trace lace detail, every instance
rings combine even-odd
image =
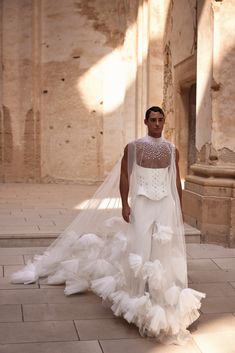
[[[162,138],[156,139],[148,135],[143,138],[139,139],[135,141],[136,151],[136,161],[138,165],[147,168],[165,168],[170,166],[172,153],[172,144]]]
[[[168,185],[169,181],[168,168],[144,168],[138,165],[136,165],[136,175],[137,191],[137,195],[143,195],[153,200],[159,200],[166,196],[168,193]]]

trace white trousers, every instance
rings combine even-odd
[[[153,238],[153,234],[158,231],[158,226],[162,226],[172,228],[173,217],[174,201],[170,194],[159,200],[152,200],[139,194],[136,198],[131,210],[130,222],[128,234],[130,239],[128,252],[140,255],[142,258],[143,264],[148,261],[152,261],[159,260],[165,270],[166,282],[170,284],[172,281],[171,254],[171,242],[162,243]],[[146,286],[146,281],[140,276],[135,278],[132,271],[129,274],[129,291],[132,296],[142,296],[146,290],[150,291]]]

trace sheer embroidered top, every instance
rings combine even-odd
[[[169,167],[171,162],[172,150],[171,144],[167,141],[162,138],[154,138],[147,135],[142,139],[136,140],[136,160],[135,167],[136,189],[136,195],[143,195],[147,197],[152,200],[159,200],[166,196],[169,192]]]

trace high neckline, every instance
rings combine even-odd
[[[146,137],[147,141],[157,143],[159,143],[163,141],[163,137],[162,136],[157,138],[158,137],[153,137],[147,134]]]

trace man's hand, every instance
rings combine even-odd
[[[176,148],[176,157],[175,161],[176,169],[176,183],[179,197],[181,209],[182,212],[182,190],[180,174],[179,167],[179,152]]]
[[[129,223],[130,219],[129,220],[130,212],[131,211],[128,202],[129,185],[128,170],[128,145],[127,145],[124,150],[124,154],[121,163],[120,183],[120,192],[122,203],[122,216],[124,220],[128,223]]]
[[[126,205],[122,207],[122,215],[124,220],[128,223],[130,222],[130,217],[129,219],[131,210],[129,206],[130,205]]]

